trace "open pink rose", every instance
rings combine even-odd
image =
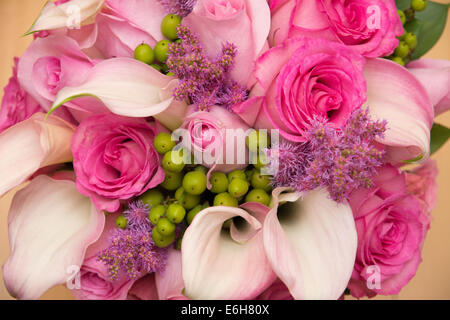
[[[378,294],[388,295],[397,294],[414,276],[421,261],[421,251],[430,222],[430,218],[415,196],[407,194],[405,174],[392,166],[385,166],[379,172],[378,176],[374,179],[375,187],[370,189],[361,189],[354,192],[351,196],[349,201],[353,211],[358,235],[358,247],[354,269],[351,280],[348,286],[352,295],[359,298],[366,295],[371,296]]]
[[[251,84],[251,73],[256,59],[266,46],[267,37],[269,33],[270,25],[270,11],[266,1],[256,0],[198,0],[194,8],[192,13],[183,20],[183,24],[189,27],[193,32],[197,34],[207,53],[212,57],[216,57],[222,49],[222,45],[226,42],[233,43],[237,48],[238,53],[231,74],[232,78],[243,86]]]
[[[366,101],[366,83],[362,73],[365,62],[364,58],[351,49],[341,44],[321,39],[296,38],[288,40],[281,45],[273,48],[262,55],[258,60],[256,66],[256,77],[261,85],[254,88],[250,99],[242,104],[235,106],[234,111],[241,115],[249,124],[253,121],[248,119],[258,115],[254,124],[256,128],[275,128],[280,130],[280,134],[288,140],[300,142],[305,140],[304,133],[314,118],[322,119],[339,127],[345,124],[353,110],[360,107]],[[258,112],[255,102],[262,104],[262,110]]]
[[[190,106],[181,128],[187,130],[189,140],[183,140],[183,145],[190,150],[194,155],[196,163],[200,163],[206,167],[225,172],[230,172],[237,169],[241,169],[246,167],[248,162],[248,150],[245,144],[245,139],[238,139],[246,136],[247,130],[251,128],[236,115],[228,111],[224,108],[216,106],[211,107],[210,111],[200,111],[196,112],[194,106]],[[227,139],[227,132],[232,135]],[[236,136],[231,136],[236,132]]]
[[[74,167],[77,178],[77,187],[81,193],[90,197],[99,209],[114,212],[118,209],[120,204],[119,200],[125,200],[143,193],[150,188],[155,187],[164,180],[164,173],[159,163],[159,157],[153,146],[155,135],[154,125],[148,123],[142,118],[128,118],[110,114],[93,116],[84,120],[77,129],[72,139],[72,151],[74,158]]]
[[[17,68],[18,58],[14,59],[13,75],[10,79],[8,84],[4,89],[4,94],[1,105],[0,114],[0,133],[13,125],[29,118],[33,114],[43,109],[40,106],[20,85],[17,78]]]
[[[402,35],[404,31],[398,14],[394,0],[276,0],[270,1],[272,16],[272,22],[270,39],[277,44],[282,43],[285,39],[300,36],[323,37],[350,46],[366,57],[381,57],[391,54],[398,44],[397,36]]]
[[[438,187],[436,179],[437,179],[438,171],[437,165],[435,160],[430,159],[422,165],[416,168],[410,172],[406,173],[406,184],[407,192],[415,196],[423,205],[426,212],[431,213],[435,206],[436,206],[437,198]]]

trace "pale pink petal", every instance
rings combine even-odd
[[[89,199],[81,195],[72,181],[66,181],[54,180],[46,176],[38,176],[30,184],[15,195],[11,207],[8,218],[10,249],[11,255],[3,267],[3,275],[6,286],[11,295],[20,299],[37,299],[46,291],[55,285],[63,284],[71,280],[73,269],[82,265],[87,247],[98,239],[103,230],[105,218],[103,213],[97,211]]]
[[[128,292],[127,300],[158,300],[157,287],[156,289],[155,274],[153,273],[147,275],[136,281]]]
[[[266,253],[274,271],[287,287],[295,299],[338,299],[344,291],[352,273],[357,247],[357,236],[352,211],[348,204],[339,204],[330,199],[329,194],[323,190],[315,190],[302,195],[297,193],[281,194],[286,189],[278,188],[273,191],[273,208],[266,217],[263,228],[264,242]],[[278,208],[279,202],[292,201]]]
[[[367,82],[367,104],[371,114],[374,118],[387,121],[387,129],[384,140],[379,141],[387,146],[387,156],[389,161],[393,163],[420,158],[423,162],[428,158],[430,147],[430,133],[434,116],[433,107],[424,88],[416,78],[405,68],[387,59],[368,59],[364,71],[364,75]]]
[[[103,6],[104,0],[73,0],[57,5],[53,1],[48,1],[35,22],[26,34],[30,34],[39,31],[46,30],[50,30],[62,28],[76,28],[78,23],[82,23],[94,16],[101,8]]]
[[[165,270],[156,274],[155,277],[156,284],[158,296],[160,300],[182,300],[187,299],[182,293],[184,288],[184,284],[182,276],[181,259],[181,251],[172,248],[169,252]]]
[[[182,245],[182,268],[186,297],[193,299],[249,299],[254,298],[262,292],[274,281],[275,277],[265,256],[262,240],[262,233],[258,232],[246,242],[240,244],[234,241],[229,233],[222,231],[222,227],[225,221],[239,216],[243,224],[237,229],[246,232],[246,228],[256,230],[261,230],[261,223],[246,211],[239,208],[217,206],[205,209],[198,214],[184,234]]]
[[[70,148],[71,140],[74,130],[73,126],[56,117],[50,117],[44,121],[45,114],[41,113],[36,113],[32,117],[9,128],[0,135],[0,177],[0,195],[1,195],[28,179],[32,174],[40,168],[55,164],[72,161],[72,154]]]

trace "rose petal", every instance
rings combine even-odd
[[[181,262],[181,252],[178,250],[170,249],[166,263],[166,267],[164,271],[156,274],[155,277],[156,284],[158,296],[160,300],[182,300],[187,299],[182,293],[184,286],[182,275]]]
[[[406,160],[411,160],[420,157],[423,162],[428,158],[430,147],[430,133],[434,116],[433,107],[424,88],[416,78],[404,68],[394,62],[384,59],[368,59],[364,71],[364,75],[367,81],[367,102],[371,115],[377,119],[387,120],[388,124],[384,139],[379,141],[387,146],[387,154],[388,160],[394,163]]]
[[[28,119],[9,128],[0,135],[0,177],[2,177],[0,183],[0,195],[1,195],[23,182],[40,168],[50,165],[72,161],[72,154],[70,148],[70,143],[74,130],[72,126],[66,122],[56,117],[52,116],[44,120],[45,115],[42,113],[36,113]]]
[[[62,284],[71,279],[72,274],[70,268],[74,266],[78,267],[82,265],[86,249],[89,245],[97,240],[101,234],[104,226],[104,214],[97,211],[89,199],[79,194],[73,181],[66,181],[54,180],[46,176],[38,176],[30,184],[15,195],[11,207],[8,218],[11,255],[3,267],[3,274],[6,286],[12,296],[22,299],[37,299],[47,290],[56,284]]]
[[[273,191],[273,208],[266,217],[263,229],[265,251],[274,271],[287,287],[294,298],[299,299],[338,299],[344,291],[352,273],[357,247],[357,236],[352,212],[348,204],[339,204],[331,200],[327,192],[323,190],[315,190],[304,195],[302,199],[296,201],[301,195],[297,193],[281,194],[286,188],[278,188]],[[280,211],[277,204],[282,201],[294,202],[282,208],[284,220],[279,221]]]

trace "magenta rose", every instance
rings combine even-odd
[[[29,118],[33,114],[40,111],[43,111],[39,104],[20,86],[17,77],[17,68],[18,58],[14,58],[13,76],[9,79],[9,83],[4,89],[4,94],[1,105],[0,114],[0,133],[5,130],[14,125]]]
[[[375,187],[370,189],[360,189],[354,192],[350,197],[349,203],[353,211],[358,237],[358,246],[354,270],[348,287],[354,297],[371,296],[378,294],[389,295],[398,294],[403,287],[408,283],[415,274],[421,259],[421,251],[430,222],[430,218],[416,197],[407,193],[405,173],[400,172],[397,168],[389,165],[379,170],[379,174],[374,179]]]
[[[113,213],[120,208],[120,200],[126,200],[139,195],[161,183],[164,179],[164,172],[160,165],[159,156],[153,145],[155,134],[154,123],[150,124],[141,118],[128,118],[110,114],[91,116],[82,122],[74,134],[72,142],[72,151],[74,159],[74,167],[77,178],[76,182],[78,190],[83,194],[90,197],[99,210],[106,210]]]
[[[413,170],[406,173],[406,184],[407,192],[415,196],[423,206],[424,210],[429,213],[433,210],[436,205],[438,188],[437,181],[438,170],[437,165],[435,160],[430,159],[422,165],[418,167]]]
[[[289,140],[299,142],[305,141],[304,134],[314,118],[327,122],[339,127],[346,123],[352,111],[360,107],[366,101],[366,83],[362,73],[365,59],[353,50],[341,44],[321,39],[296,38],[288,40],[281,45],[273,48],[262,55],[256,63],[255,75],[259,82],[259,86],[255,86],[248,101],[234,107],[234,111],[240,115],[246,122],[258,128],[272,128],[279,129],[282,136]]]
[[[288,0],[270,0],[272,14],[271,39],[277,44],[281,43],[288,38],[303,36],[319,37],[337,41],[353,48],[366,57],[381,57],[391,54],[398,45],[397,37],[403,34],[403,27],[397,12],[395,0]]]

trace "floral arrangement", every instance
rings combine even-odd
[[[35,38],[22,56],[17,59],[0,108],[0,195],[26,183],[15,195],[8,215],[10,256],[1,270],[9,293],[19,299],[36,299],[54,285],[65,284],[77,299],[341,299],[350,294],[355,297],[398,294],[417,272],[436,199],[436,163],[428,157],[449,139],[450,129],[434,122],[434,117],[450,109],[450,61],[419,59],[436,43],[444,28],[449,6],[425,0],[61,0],[47,3],[27,34]]]

